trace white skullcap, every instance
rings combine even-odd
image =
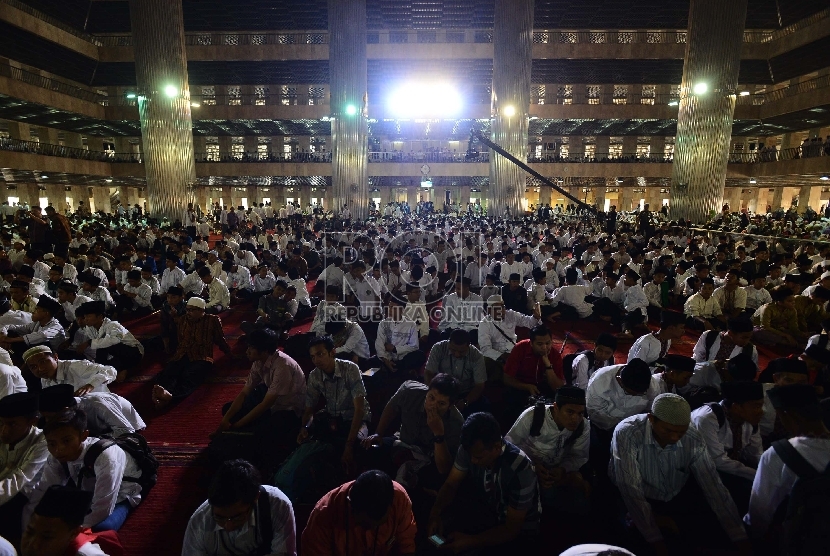
[[[52,352],[51,348],[46,345],[39,345],[30,348],[24,352],[23,357],[24,362],[33,356],[42,353],[51,354]]]
[[[651,413],[659,420],[672,425],[681,426],[689,425],[691,411],[688,402],[682,397],[676,394],[670,393],[665,393],[657,396],[653,401]]]
[[[623,548],[604,544],[583,544],[581,545],[573,546],[560,554],[560,556],[596,556],[601,554],[605,556],[635,556],[633,553]]]
[[[487,299],[487,303],[490,307],[491,306],[496,303],[504,303],[503,298],[500,294],[495,294],[490,296]]]
[[[206,308],[206,304],[204,299],[197,297],[192,297],[187,301],[187,306],[193,306],[197,307],[201,309],[205,309]]]

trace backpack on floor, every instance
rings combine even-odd
[[[830,543],[830,472],[830,465],[821,472],[816,470],[792,445],[787,438],[772,443],[772,447],[780,458],[797,476],[786,503],[786,507],[780,540],[781,554],[788,556],[801,556],[827,554]]]
[[[588,359],[589,369],[593,366],[594,362],[595,354],[593,350],[584,350],[566,355],[563,359],[563,372],[565,381],[568,386],[573,385],[574,374],[573,363],[577,356],[585,354]]]
[[[145,438],[140,433],[126,433],[117,437],[113,437],[109,435],[103,435],[88,449],[84,459],[84,465],[79,474],[79,479],[95,476],[94,467],[95,462],[102,453],[111,446],[116,445],[133,458],[141,471],[141,477],[123,477],[122,481],[138,483],[141,487],[141,495],[143,499],[156,484],[159,466],[159,462],[150,449]]]
[[[339,484],[339,460],[332,444],[311,440],[302,444],[292,452],[279,468],[273,479],[273,485],[280,489],[294,504],[303,503],[314,503],[324,494]]]

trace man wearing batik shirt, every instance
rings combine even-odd
[[[213,367],[213,348],[216,344],[228,356],[232,350],[225,340],[220,318],[205,313],[205,303],[203,299],[195,297],[188,300],[185,315],[173,317],[176,324],[178,347],[167,365],[157,377],[157,383],[154,387],[152,399],[155,406],[160,409],[165,407],[174,401],[189,396],[204,380]]]

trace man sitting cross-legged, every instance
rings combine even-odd
[[[32,322],[28,324],[3,327],[0,331],[0,346],[19,356],[25,351],[31,347],[39,345],[47,345],[53,349],[57,349],[65,339],[65,332],[62,326],[55,316],[58,312],[63,312],[63,308],[57,300],[45,295],[39,299],[32,316]]]
[[[368,449],[373,446],[381,448],[385,453],[383,459],[391,460],[393,467],[405,457],[406,461],[397,468],[395,480],[411,490],[417,486],[438,490],[450,471],[459,445],[463,418],[454,404],[460,393],[458,383],[451,375],[439,374],[434,377],[428,386],[416,381],[405,381],[385,406],[375,433],[363,440],[363,446]],[[400,430],[390,437],[386,435],[391,433],[390,428],[399,417],[401,422]]]
[[[420,349],[418,328],[415,322],[404,318],[405,300],[391,295],[387,302],[387,316],[379,323],[375,345],[377,357],[384,366],[391,372],[418,372],[426,360],[426,355]]]
[[[542,505],[558,511],[581,514],[588,514],[591,487],[578,470],[588,462],[590,428],[584,416],[585,408],[585,391],[575,386],[564,386],[556,391],[555,402],[551,405],[540,404],[525,410],[504,438],[524,451],[533,461],[538,478]]]
[[[531,461],[518,447],[503,439],[498,421],[488,413],[473,413],[464,423],[461,435],[461,445],[449,476],[439,492],[429,518],[428,535],[442,535],[448,542],[442,547],[457,553],[479,548],[481,554],[503,554],[507,551],[517,554],[531,553],[538,537],[539,522],[537,477]],[[462,490],[462,484],[468,476],[472,480],[465,483],[470,487]]]
[[[296,555],[296,530],[292,503],[281,490],[273,486],[263,485],[258,472],[248,461],[238,459],[224,462],[212,478],[207,499],[190,517],[182,548],[182,556],[207,556],[215,554],[269,554]],[[266,529],[271,531],[270,539],[262,538],[263,533]],[[271,523],[265,523],[266,515]],[[218,552],[220,545],[225,551]]]
[[[225,431],[253,431],[256,444],[265,450],[274,445],[284,445],[295,439],[299,431],[300,417],[305,407],[306,385],[304,373],[296,361],[286,354],[277,350],[278,337],[272,330],[258,329],[248,334],[246,355],[252,363],[251,370],[244,387],[234,400],[223,407],[223,417],[217,429],[210,437],[215,437]]]
[[[313,363],[315,367],[308,376],[305,408],[302,418],[302,427],[297,437],[298,444],[303,442],[311,435],[317,440],[333,444],[337,450],[342,450],[342,463],[348,473],[354,468],[354,448],[356,443],[367,436],[367,423],[371,421],[371,414],[361,373],[357,365],[353,362],[337,358],[334,342],[331,337],[325,336],[311,341],[308,348]],[[315,414],[315,410],[322,396],[325,402],[325,410]]]
[[[538,303],[533,306],[533,315],[529,316],[506,308],[501,295],[491,295],[487,302],[487,314],[481,322],[478,332],[479,349],[485,358],[485,364],[489,380],[498,379],[502,374],[506,362],[517,341],[516,327],[525,327],[531,329],[541,324],[541,309]]]
[[[143,357],[144,351],[143,345],[119,322],[111,320],[105,316],[105,303],[100,301],[85,302],[81,307],[84,313],[84,327],[82,331],[86,340],[76,347],[76,351],[81,357],[87,352],[97,363],[110,365],[116,368],[118,372],[117,383],[126,379],[127,371],[140,362]]]
[[[175,400],[180,400],[190,395],[204,380],[213,367],[213,345],[217,344],[226,355],[230,355],[231,349],[226,341],[219,316],[205,314],[205,302],[202,298],[194,297],[188,300],[186,315],[174,317],[176,325],[178,346],[176,351],[164,369],[158,374],[152,395],[152,401],[157,409],[162,409]]]

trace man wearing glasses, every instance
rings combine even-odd
[[[226,341],[219,316],[205,314],[206,302],[198,297],[192,297],[187,301],[185,314],[172,316],[176,324],[177,338],[177,350],[163,370],[159,373],[152,395],[153,404],[158,409],[163,409],[172,402],[189,396],[204,380],[213,367],[213,347],[215,343],[226,355],[230,355],[231,349]]]
[[[208,499],[191,516],[183,543],[182,556],[201,556],[227,554],[270,554],[284,556],[296,556],[296,530],[292,504],[285,494],[275,487],[262,485],[259,474],[249,462],[239,459],[224,462],[212,479]]]

